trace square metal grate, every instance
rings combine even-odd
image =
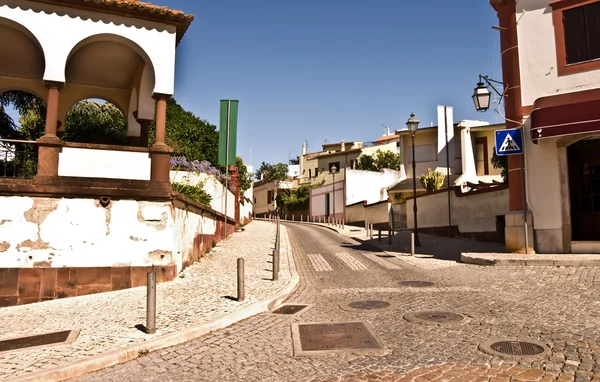
[[[320,355],[329,353],[352,352],[380,352],[384,350],[383,344],[374,331],[370,324],[367,322],[357,322],[323,323],[308,323],[292,324],[292,331],[294,343],[294,349],[295,355]]]

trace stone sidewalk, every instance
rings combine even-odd
[[[272,254],[275,238],[275,225],[264,221],[254,221],[245,227],[244,231],[236,233],[216,246],[211,253],[186,269],[172,282],[157,284],[157,333],[150,335],[136,328],[146,322],[146,287],[141,287],[117,291],[11,307],[0,308],[0,340],[16,337],[68,330],[80,330],[77,339],[72,343],[0,353],[0,379],[31,380],[60,380],[135,358],[140,354],[184,342],[272,308],[293,292],[298,280],[286,229],[281,225],[281,259],[279,281],[271,281]],[[245,302],[237,302],[237,257],[245,258]]]
[[[389,242],[388,231],[382,231],[380,241],[378,231],[374,230],[372,239],[363,227],[345,226],[337,226],[321,223],[302,223],[306,224],[315,224],[329,228],[347,237],[357,240],[367,249],[392,253],[402,258],[402,260],[416,266],[427,269],[435,269],[455,266],[459,263],[492,266],[600,266],[600,254],[523,254],[507,253],[503,245],[499,243],[481,242],[460,238],[452,238],[423,234],[419,234],[421,246],[415,248],[415,256],[410,255],[410,231],[404,230],[395,233]]]

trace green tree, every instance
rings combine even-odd
[[[23,91],[7,91],[0,94],[0,137],[8,139],[34,140],[44,134],[45,123],[46,107],[43,101],[34,95]],[[28,115],[28,119],[32,122],[34,118],[37,122],[31,124],[25,128],[20,128],[6,112],[7,106],[12,106],[18,111],[21,116]]]
[[[359,156],[357,166],[356,164],[356,168],[357,170],[370,171],[377,171],[377,167],[375,163],[375,159],[371,155],[365,154],[363,154]]]
[[[491,159],[491,163],[494,168],[497,169],[501,168],[502,169],[501,174],[504,183],[508,183],[508,157],[506,156],[501,156],[497,155],[495,147],[494,148],[493,155]]]
[[[297,158],[290,159],[289,164],[292,165],[299,165],[300,163],[300,156],[295,157]]]
[[[252,174],[248,173],[247,166],[243,162],[242,157],[236,156],[236,167],[238,171],[238,180],[240,184],[240,193],[242,194],[251,187],[252,183]]]
[[[383,151],[378,149],[374,156],[375,168],[379,171],[383,169],[390,169],[399,171],[401,166],[401,158],[400,154],[395,153],[389,150]]]
[[[68,112],[65,119],[65,132],[62,138],[63,141],[119,145],[127,145],[127,134],[126,121],[122,111],[110,102],[101,103],[89,100],[84,100],[75,104]]]
[[[206,160],[217,167],[218,161],[218,152],[219,134],[216,126],[211,124],[205,120],[199,118],[179,105],[174,98],[170,98],[167,102],[166,125],[166,143],[174,149],[173,155],[180,156],[184,156],[188,161],[197,160],[201,161]],[[149,129],[149,142],[150,146],[154,142],[155,130],[155,123],[153,122]],[[220,167],[221,171],[224,172],[224,168]]]

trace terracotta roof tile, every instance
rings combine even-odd
[[[180,41],[189,26],[194,19],[194,14],[187,14],[180,10],[169,9],[169,7],[156,5],[148,2],[136,0],[33,0],[31,1],[79,9],[91,10],[99,12],[112,14],[173,25],[177,27],[177,43]]]

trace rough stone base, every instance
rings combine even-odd
[[[511,211],[505,215],[505,221],[506,225],[505,230],[505,245],[507,251],[515,253],[525,253],[525,243],[524,216],[523,211]],[[532,214],[528,211],[527,213],[528,253],[535,254],[534,245],[535,240],[533,227]]]

